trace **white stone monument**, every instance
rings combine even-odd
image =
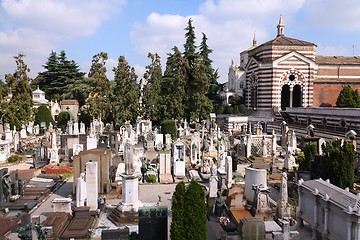
[[[267,171],[264,169],[257,169],[249,167],[245,167],[245,196],[248,202],[253,202],[254,198],[253,184],[254,185],[258,185],[261,191],[262,190],[266,190],[268,189],[267,184]]]
[[[215,198],[217,197],[218,185],[217,169],[215,165],[213,165],[211,169],[211,175],[209,179],[209,197],[211,198]]]
[[[227,187],[230,188],[231,188],[232,184],[232,179],[233,173],[232,175],[233,170],[232,165],[232,158],[231,156],[227,156],[226,159],[225,170],[226,168],[226,179]]]
[[[277,209],[276,216],[281,219],[288,219],[291,217],[290,214],[290,207],[288,202],[288,198],[287,179],[287,175],[284,171],[281,176],[280,196],[277,203]]]
[[[75,122],[73,125],[73,134],[78,135],[79,133],[79,126],[78,122]]]
[[[90,210],[93,211],[97,210],[98,206],[98,166],[97,162],[87,162],[86,165],[86,183],[87,201],[87,206],[90,207]]]
[[[85,134],[86,132],[85,128],[85,124],[82,122],[80,122],[80,134]]]
[[[192,138],[190,148],[190,158],[191,164],[198,164],[200,162],[201,154],[200,140],[199,133],[197,132],[195,132]]]
[[[87,136],[87,148],[85,149],[89,150],[97,148],[97,141],[96,137],[92,136]]]
[[[185,176],[185,145],[181,140],[177,140],[173,145],[173,160],[174,176],[177,178],[184,178]]]
[[[122,201],[118,207],[121,212],[126,212],[133,211],[137,212],[139,207],[142,207],[143,205],[138,198],[138,178],[140,175],[136,173],[133,166],[134,162],[133,150],[129,140],[125,144],[124,151],[125,171],[122,175]]]
[[[53,212],[61,212],[72,213],[71,205],[72,199],[70,198],[56,198],[52,200]]]
[[[73,156],[74,156],[78,155],[82,150],[83,152],[83,144],[73,144]]]
[[[76,207],[85,206],[85,201],[87,197],[87,185],[85,181],[85,173],[81,173],[79,178],[76,181]]]
[[[53,163],[59,163],[59,159],[57,143],[57,139],[56,132],[54,131],[51,136],[51,141],[50,158],[50,162]]]

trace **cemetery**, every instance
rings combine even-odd
[[[342,199],[330,198],[328,188],[338,191],[345,191],[334,187],[328,181],[316,180],[304,181],[310,178],[311,173],[297,176],[299,166],[295,158],[301,151],[300,146],[310,142],[316,143],[320,154],[324,139],[314,136],[314,128],[310,126],[306,135],[299,138],[294,131],[290,130],[285,122],[281,123],[279,133],[263,124],[249,122],[238,131],[223,132],[214,120],[192,124],[193,128],[185,121],[177,122],[177,135],[175,139],[169,134],[159,133],[158,129],[152,127],[151,121],[140,120],[135,128],[128,122],[117,131],[105,131],[104,124],[99,120],[93,120],[87,135],[82,124],[69,123],[65,133],[52,127],[38,131],[25,138],[16,138],[16,128],[4,136],[8,139],[2,142],[5,154],[1,157],[5,163],[9,155],[17,152],[24,139],[33,138],[32,167],[28,169],[9,171],[6,167],[1,169],[1,185],[0,204],[2,211],[2,221],[8,219],[7,224],[14,222],[17,216],[16,224],[23,228],[30,223],[38,223],[47,230],[49,239],[104,237],[118,232],[125,236],[135,232],[140,236],[148,234],[151,225],[157,230],[152,233],[160,239],[167,239],[171,218],[167,217],[172,205],[163,207],[160,195],[157,202],[140,202],[140,186],[149,187],[156,185],[175,185],[181,181],[188,183],[195,179],[203,188],[206,195],[210,232],[222,239],[234,239],[238,236],[256,239],[299,239],[300,234],[297,227],[302,225],[304,220],[311,225],[319,221],[312,215],[321,206],[309,203],[318,196],[324,203]],[[45,219],[31,215],[33,210],[64,184],[64,177],[70,173],[73,179],[69,195],[53,199],[51,203],[52,209]],[[293,196],[294,189],[298,194],[298,206],[289,204],[289,195]],[[330,233],[329,219],[316,231]],[[344,215],[356,212],[357,207],[344,205]],[[327,218],[335,219],[336,215],[330,214],[332,206],[329,202]],[[344,227],[344,235],[354,230]],[[345,193],[357,201],[357,196],[350,193]],[[146,218],[153,213],[161,217]],[[348,138],[353,138],[354,134],[349,131]],[[308,206],[315,206],[314,212]]]

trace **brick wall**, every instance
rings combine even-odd
[[[324,102],[332,104],[333,107],[334,105],[335,107],[337,98],[340,92],[343,88],[343,86],[338,84],[314,84],[313,99],[313,107],[319,107],[321,103],[325,103]],[[360,87],[359,85],[350,86],[355,90],[356,89],[360,92]]]

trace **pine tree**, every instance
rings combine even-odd
[[[185,234],[183,239],[187,239],[206,240],[207,238],[207,226],[206,206],[205,195],[204,191],[200,185],[193,179],[192,179],[186,191],[185,196],[185,202],[184,207],[186,215],[184,216],[185,230]]]
[[[170,238],[173,240],[183,240],[185,235],[184,217],[185,219],[186,215],[184,207],[185,209],[185,185],[183,181],[180,181],[176,186],[174,193],[172,197],[172,220],[170,228]]]
[[[329,179],[331,183],[341,188],[347,188],[345,187],[353,188],[355,167],[354,166],[355,156],[355,152],[354,147],[351,143],[344,141],[344,142],[340,139],[336,139],[327,141],[323,146],[324,160],[324,173],[323,179]]]
[[[5,113],[3,121],[4,122],[10,123],[11,126],[16,126],[17,129],[20,129],[22,125],[25,125],[29,122],[33,120],[33,110],[32,91],[30,85],[31,79],[26,75],[30,70],[23,60],[25,56],[24,54],[20,54],[14,57],[17,67],[17,68],[14,74],[7,74],[5,78],[6,80],[7,89],[11,90],[13,95],[11,100],[7,107],[6,113]]]
[[[142,96],[142,104],[141,109],[144,119],[151,119],[152,121],[159,122],[160,120],[160,105],[161,107],[160,98],[161,82],[162,72],[160,58],[158,54],[153,54],[149,53],[147,58],[151,59],[151,64],[146,67],[146,71],[144,77],[147,82],[143,89]]]
[[[58,99],[58,100],[66,98],[71,99],[75,99],[72,93],[73,88],[83,79],[85,73],[81,72],[77,63],[72,60],[68,60],[65,51],[61,51],[58,56],[56,52],[52,51],[45,65],[43,66],[47,71],[39,73],[32,85],[38,85],[45,92],[47,99]]]
[[[136,81],[137,80],[137,76],[133,67],[130,67],[124,56],[120,56],[118,60],[118,65],[113,70],[115,74],[114,80],[115,84],[113,104],[114,110],[113,114],[115,119],[120,119],[124,121],[130,120],[134,124],[139,112],[139,99],[140,95],[139,86]]]

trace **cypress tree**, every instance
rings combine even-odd
[[[170,228],[170,238],[173,240],[183,240],[185,236],[185,232],[184,219],[186,217],[185,208],[184,210],[185,204],[185,185],[183,181],[180,181],[176,186],[175,191],[172,197],[172,220]]]
[[[140,93],[139,86],[136,81],[137,80],[137,76],[134,68],[130,67],[124,56],[119,56],[118,63],[117,67],[114,67],[113,70],[115,74],[114,81],[115,83],[113,105],[114,107],[114,119],[121,119],[124,121],[130,120],[133,123],[135,123],[139,110],[139,101]]]
[[[206,240],[207,238],[207,223],[206,208],[205,195],[204,191],[200,185],[193,179],[192,179],[186,191],[185,196],[185,205],[184,209],[185,209],[186,216],[184,216],[185,230],[185,234],[183,239]]]
[[[331,183],[341,188],[345,188],[348,187],[353,188],[355,167],[354,166],[355,152],[354,147],[351,143],[344,141],[340,139],[336,139],[327,141],[323,146],[324,158],[324,174],[323,179],[329,179]]]
[[[146,67],[146,71],[144,75],[145,81],[147,82],[142,91],[142,104],[141,108],[142,114],[145,119],[150,119],[158,123],[161,120],[160,115],[160,108],[161,104],[160,97],[161,86],[162,70],[161,65],[160,58],[158,54],[154,54],[148,53],[148,57],[152,62]]]

